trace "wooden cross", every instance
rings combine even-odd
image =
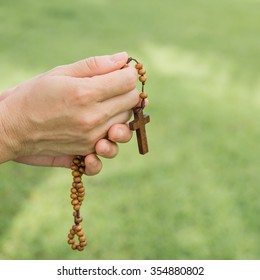
[[[135,130],[136,131],[137,139],[138,143],[139,153],[144,155],[144,154],[148,153],[148,147],[147,138],[146,134],[145,125],[150,122],[150,116],[148,115],[144,115],[143,112],[142,108],[137,108],[135,109],[134,110],[134,120],[131,122],[129,124],[130,129],[134,131]]]

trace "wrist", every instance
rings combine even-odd
[[[12,117],[11,116],[4,101],[1,101],[0,104],[0,163],[15,159],[17,156],[19,149],[18,141],[15,137],[15,129],[11,122]]]

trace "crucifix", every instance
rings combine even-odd
[[[135,130],[136,131],[137,139],[138,143],[139,153],[144,155],[145,154],[148,152],[148,147],[147,138],[146,134],[145,125],[150,122],[150,116],[145,114],[144,116],[143,111],[144,110],[140,107],[134,109],[134,120],[131,122],[129,124],[130,129],[134,131]]]

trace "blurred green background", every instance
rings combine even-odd
[[[139,157],[135,138],[128,144],[120,145],[120,154],[113,160],[105,160],[102,172],[97,176],[84,178],[87,194],[82,213],[89,244],[84,252],[75,252],[66,244],[67,234],[72,222],[72,212],[69,196],[71,177],[70,170],[33,167],[10,162],[0,165],[0,259],[260,259],[260,178],[259,174],[260,162],[260,82],[259,73],[260,39],[259,0],[201,0],[187,1],[172,0],[154,1],[78,0],[68,1],[0,0],[0,92],[55,66],[70,63],[89,56],[109,54],[124,50],[144,63],[148,71],[147,90],[149,94],[150,105],[145,111],[151,115],[151,123],[146,127],[150,144],[150,154]]]

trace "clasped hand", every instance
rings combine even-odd
[[[57,67],[17,86],[0,95],[0,130],[1,134],[0,147],[1,152],[0,162],[11,160],[33,165],[70,167],[73,155],[85,155],[86,174],[91,175],[97,174],[102,169],[102,163],[99,157],[112,158],[118,154],[118,147],[116,142],[125,143],[131,139],[132,134],[128,127],[127,123],[131,116],[131,109],[139,103],[139,94],[136,88],[138,78],[134,66],[121,69],[125,64],[129,55],[124,52],[109,56],[92,57],[72,64]]]

